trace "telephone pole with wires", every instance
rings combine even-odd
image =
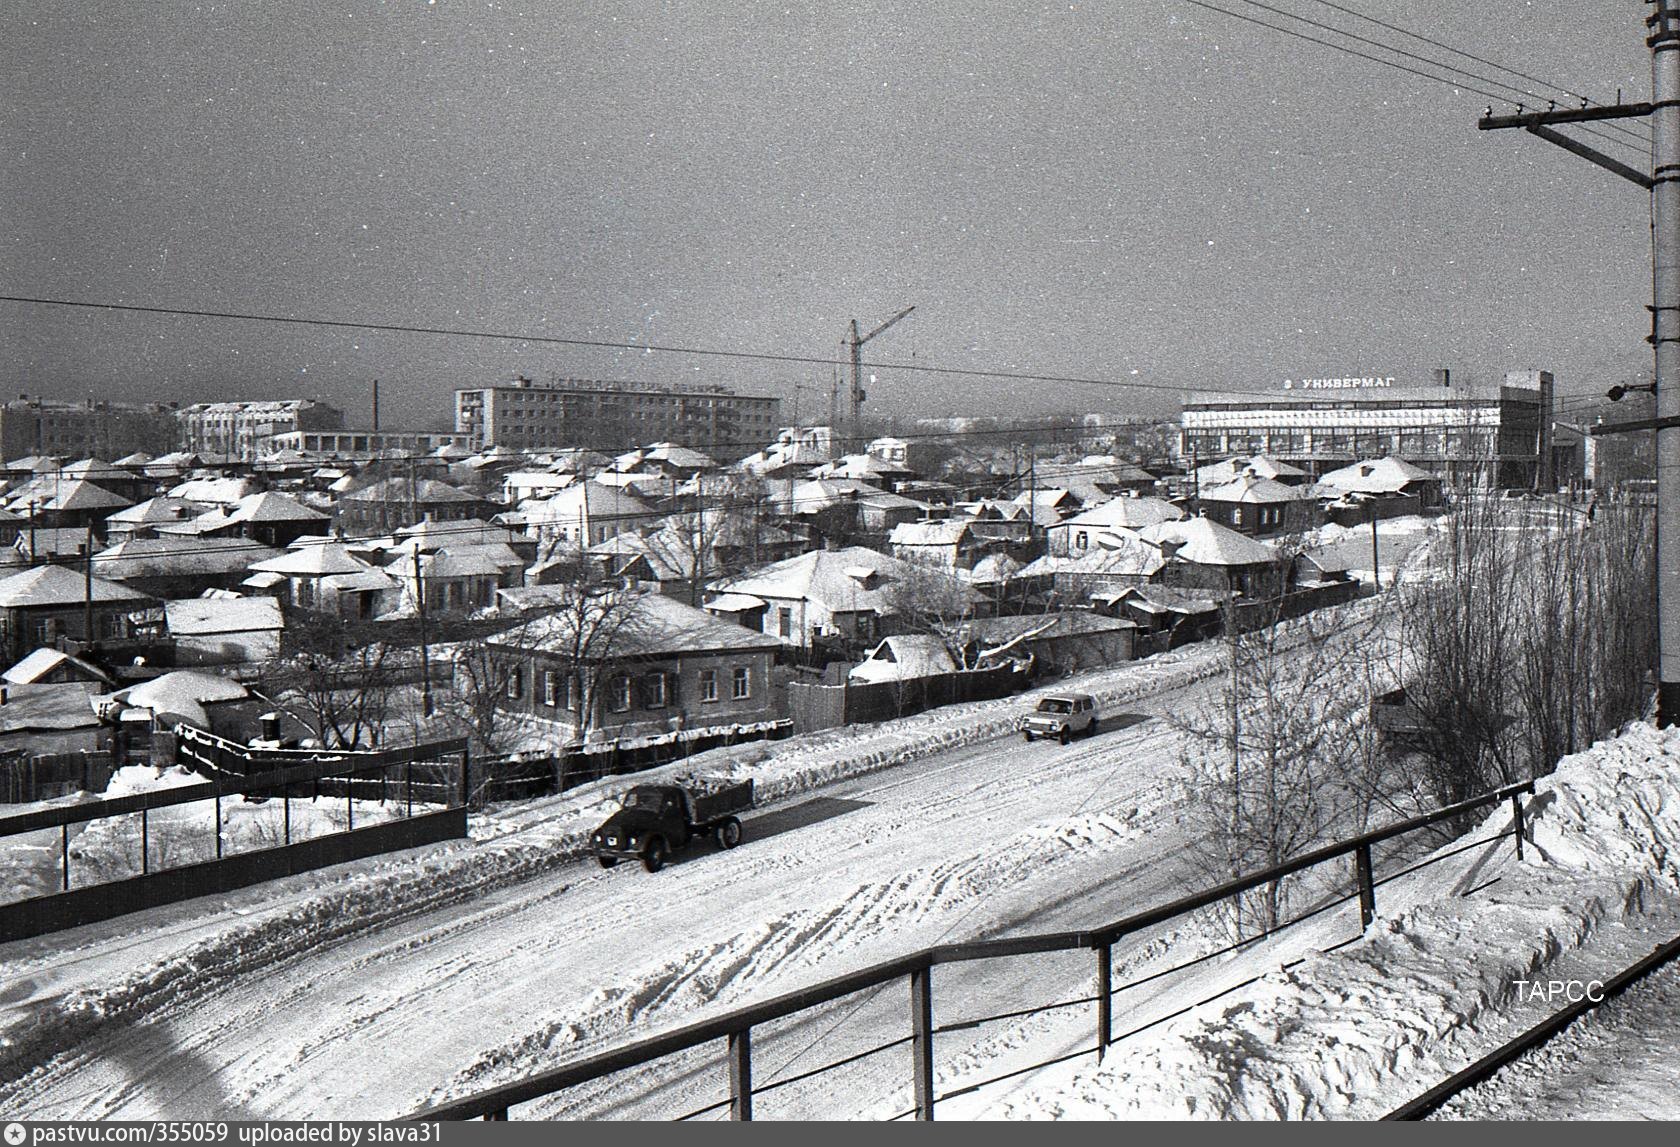
[[[1519,105],[1517,115],[1493,116],[1491,106],[1477,125],[1482,130],[1521,128],[1651,192],[1653,300],[1651,306],[1657,412],[1656,419],[1592,427],[1594,435],[1655,429],[1657,436],[1657,523],[1656,558],[1658,645],[1657,723],[1660,727],[1680,724],[1680,0],[1650,0],[1655,10],[1646,20],[1652,72],[1652,95],[1649,103],[1589,107],[1583,98],[1580,108],[1528,112]],[[1649,175],[1594,148],[1556,130],[1556,126],[1630,117],[1648,117],[1654,131]]]

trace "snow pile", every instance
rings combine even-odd
[[[1000,1103],[992,1114],[1020,1118],[1365,1118],[1379,1115],[1443,1078],[1552,1009],[1524,998],[1514,981],[1552,978],[1606,979],[1680,926],[1680,732],[1640,725],[1563,762],[1527,805],[1534,839],[1523,864],[1504,846],[1462,871],[1450,860],[1379,888],[1379,918],[1360,943],[1271,973],[1166,1027],[1115,1046],[1103,1065],[1047,1069],[1026,1090]],[[1475,835],[1486,838],[1510,828],[1509,810],[1492,813]],[[1468,882],[1484,888],[1497,876],[1493,890],[1464,895]]]

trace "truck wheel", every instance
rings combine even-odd
[[[1027,743],[1031,743],[1033,739],[1033,734],[1029,731],[1024,731],[1023,734],[1024,739]]]
[[[663,839],[659,837],[654,837],[647,843],[642,859],[643,868],[649,873],[656,873],[664,867],[668,853],[667,847]]]
[[[607,856],[597,856],[597,860],[601,868],[605,869],[609,869],[615,866],[618,862],[618,858]]]
[[[732,816],[720,823],[714,831],[715,840],[718,847],[725,850],[732,849],[740,844],[742,836],[742,828],[739,819]]]
[[[1070,735],[1067,727],[1064,725],[1061,729],[1059,735],[1059,740],[1061,745],[1065,746],[1070,743]]]

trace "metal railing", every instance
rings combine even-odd
[[[466,804],[468,779],[467,741],[458,739],[396,750],[357,752],[300,753],[288,759],[308,762],[236,779],[219,774],[215,780],[155,789],[123,796],[0,816],[0,841],[26,834],[59,829],[59,894],[74,888],[70,827],[98,821],[139,816],[133,847],[138,859],[137,876],[153,873],[151,812],[206,801],[206,835],[213,837],[204,859],[224,859],[223,801],[250,796],[277,798],[281,802],[280,834],[268,848],[293,845],[292,803],[296,800],[320,798],[323,788],[344,790],[344,832],[356,831],[355,799],[389,801],[401,797],[405,816],[413,817],[417,787],[422,803],[454,808]],[[441,769],[448,771],[435,777],[426,774]]]
[[[1520,861],[1524,827],[1523,794],[1533,794],[1533,781],[1519,783],[1308,852],[1290,861],[1096,928],[938,945],[549,1070],[411,1113],[415,1120],[508,1119],[511,1108],[715,1041],[725,1041],[728,1097],[676,1117],[681,1121],[724,1110],[735,1120],[752,1119],[754,1097],[814,1077],[894,1048],[910,1045],[913,1107],[890,1118],[932,1120],[936,1103],[1045,1067],[1093,1054],[1100,1060],[1109,1047],[1253,982],[1255,977],[1115,1036],[1114,1001],[1117,993],[1252,945],[1357,898],[1360,908],[1361,936],[1376,916],[1376,888],[1406,874],[1464,851],[1514,837]],[[1354,889],[1268,931],[1118,987],[1113,984],[1113,949],[1120,940],[1274,882],[1350,855],[1354,860]],[[788,1078],[761,1085],[753,1084],[753,1029],[901,979],[908,984],[909,1034]],[[1094,995],[970,1019],[939,1028],[934,1025],[932,971],[938,965],[1089,949],[1096,957],[1096,990]],[[935,1096],[933,1036],[1008,1019],[1096,1004],[1095,1039],[1092,1045]],[[1373,847],[1505,800],[1511,803],[1513,822],[1509,830],[1462,845],[1377,880],[1372,859]]]

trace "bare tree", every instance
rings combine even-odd
[[[365,627],[350,627],[337,617],[306,611],[289,612],[276,674],[269,691],[276,701],[313,730],[323,747],[350,749],[375,746],[387,718],[394,665],[389,646]]]
[[[1183,781],[1199,827],[1190,852],[1203,881],[1220,881],[1277,866],[1340,834],[1362,828],[1372,806],[1367,790],[1374,755],[1373,735],[1365,716],[1368,657],[1381,632],[1378,618],[1348,624],[1340,614],[1316,614],[1278,625],[1276,603],[1266,624],[1241,630],[1232,606],[1227,606],[1228,680],[1210,702],[1172,721],[1185,737],[1181,757]],[[1240,939],[1245,930],[1268,931],[1282,922],[1288,899],[1284,881],[1272,881],[1233,903],[1227,922]]]
[[[907,563],[894,577],[886,595],[888,609],[899,632],[934,636],[941,642],[955,665],[962,669],[974,669],[978,656],[978,643],[970,639],[966,624],[975,617],[979,595],[968,583],[942,569]]]

